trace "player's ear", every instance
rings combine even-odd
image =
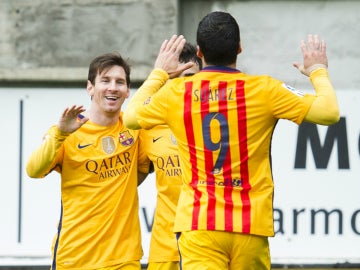
[[[241,41],[240,40],[239,45],[238,52],[236,53],[240,54],[242,51]]]
[[[197,44],[197,53],[196,53],[199,58],[202,58],[203,56],[203,54],[199,46]]]
[[[92,97],[94,94],[94,87],[90,81],[89,79],[87,82],[87,90],[88,94]]]
[[[129,98],[130,94],[130,87],[127,87],[126,98]]]

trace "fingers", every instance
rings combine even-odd
[[[322,39],[321,41],[318,35],[309,35],[309,45],[311,40],[311,46],[312,51],[316,53],[317,54],[322,55],[326,55],[326,44],[324,40]]]
[[[301,41],[301,49],[307,51],[320,51],[322,52],[326,50],[326,45],[324,40],[320,40],[319,36],[315,34],[316,35],[309,34],[308,36],[308,40],[307,44],[303,41]]]
[[[321,51],[324,53],[326,53],[326,44],[324,40],[322,40],[321,43]]]
[[[314,48],[316,50],[320,50],[320,44],[321,46],[318,35],[314,35],[313,38],[314,42],[313,40]]]
[[[308,36],[308,50],[314,51],[312,50],[317,50],[319,46],[319,42],[318,37],[317,35],[314,36],[310,34]]]
[[[167,40],[168,39],[164,40],[160,48],[159,53],[160,53],[164,52],[166,48],[169,41]]]
[[[304,40],[301,40],[300,47],[303,54],[307,52],[307,46]]]
[[[164,46],[163,51],[169,52],[176,53],[180,54],[186,41],[183,35],[178,35],[180,36],[174,35],[168,41],[166,40],[164,41],[163,46]]]
[[[181,35],[177,37],[174,43],[174,44],[173,48],[172,48],[175,54],[180,55],[182,51],[186,41],[184,37],[184,36]]]
[[[71,107],[67,107],[63,112],[61,117],[59,120],[58,126],[61,132],[65,134],[74,132],[76,130],[86,122],[90,119],[89,118],[80,114],[85,111],[85,108],[81,105],[72,105]]]
[[[294,65],[299,71],[307,76],[309,76],[311,72],[317,68],[327,68],[328,64],[326,53],[326,45],[324,40],[320,40],[319,36],[315,34],[316,35],[309,34],[308,36],[307,43],[303,40],[301,41],[300,46],[303,56],[303,64],[298,63]]]
[[[177,70],[173,71],[174,72],[169,72],[169,76],[170,78],[174,78],[178,77],[186,70],[194,66],[194,62],[189,62],[182,64],[178,65],[178,66]]]
[[[85,111],[85,108],[81,105],[72,105],[71,107],[67,107],[64,111],[63,110],[62,117],[77,117],[82,118],[78,116]]]
[[[169,40],[165,40],[162,44],[160,50],[160,51],[156,59],[154,64],[154,68],[159,68],[164,70],[169,73],[172,72],[176,72],[179,61],[179,57],[181,53],[186,42],[186,41],[183,35],[173,35]]]

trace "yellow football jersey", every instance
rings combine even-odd
[[[181,179],[182,175],[177,147],[177,143],[175,137],[167,126],[161,125],[149,130],[142,131],[141,137],[142,147],[153,164],[156,175],[157,200],[153,226],[151,234],[150,247],[148,262],[159,262],[180,261],[175,234],[173,231],[176,208],[180,192],[182,181]]]
[[[145,155],[138,153],[139,131],[126,129],[120,117],[118,123],[109,127],[101,126],[89,121],[76,131],[68,136],[62,136],[56,126],[51,127],[47,134],[46,139],[40,148],[33,153],[28,162],[27,169],[29,175],[33,177],[43,177],[53,169],[61,173],[61,213],[58,231],[53,244],[53,260],[52,269],[94,269],[118,264],[123,262],[140,260],[142,256],[140,225],[138,214],[137,174],[138,168],[149,168],[149,163]]]
[[[247,75],[235,69],[220,67],[207,67],[190,78],[177,78],[168,82],[143,105],[136,108],[137,120],[142,128],[149,129],[160,124],[168,125],[176,137],[180,157],[184,183],[179,200],[174,228],[176,232],[191,230],[217,230],[247,233],[269,236],[274,236],[273,219],[273,182],[271,170],[271,138],[278,119],[287,119],[298,124],[302,122],[315,97],[309,94],[304,95],[280,81],[267,76]]]

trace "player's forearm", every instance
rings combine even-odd
[[[29,177],[34,178],[42,178],[46,176],[55,166],[54,162],[58,151],[60,148],[63,142],[69,134],[62,134],[57,127],[52,127],[49,131],[40,147],[32,153],[28,160],[26,167],[26,171]]]
[[[338,122],[340,118],[339,108],[335,91],[329,79],[327,70],[324,68],[320,68],[313,71],[310,75],[310,79],[312,83],[316,93],[316,97],[307,114],[304,120],[310,122],[323,125],[329,125],[334,124]]]
[[[162,69],[154,69],[145,81],[141,86],[135,93],[129,102],[124,112],[123,119],[124,123],[127,128],[134,129],[140,129],[141,127],[137,120],[137,110],[146,103],[146,101],[164,85],[170,76]]]

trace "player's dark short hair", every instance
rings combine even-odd
[[[179,57],[179,62],[182,63],[186,63],[191,61],[197,64],[201,70],[202,66],[202,62],[201,60],[197,55],[197,50],[196,46],[188,42],[186,42],[182,51]]]
[[[88,79],[94,86],[96,76],[106,70],[114,66],[118,66],[123,67],[126,77],[126,83],[129,88],[130,86],[130,66],[123,58],[118,52],[113,52],[97,56],[98,57],[94,58],[90,64],[88,74]]]
[[[235,63],[240,45],[240,30],[235,18],[226,12],[216,11],[208,14],[199,23],[197,31],[197,43],[202,53],[207,64],[216,65],[227,65]]]

